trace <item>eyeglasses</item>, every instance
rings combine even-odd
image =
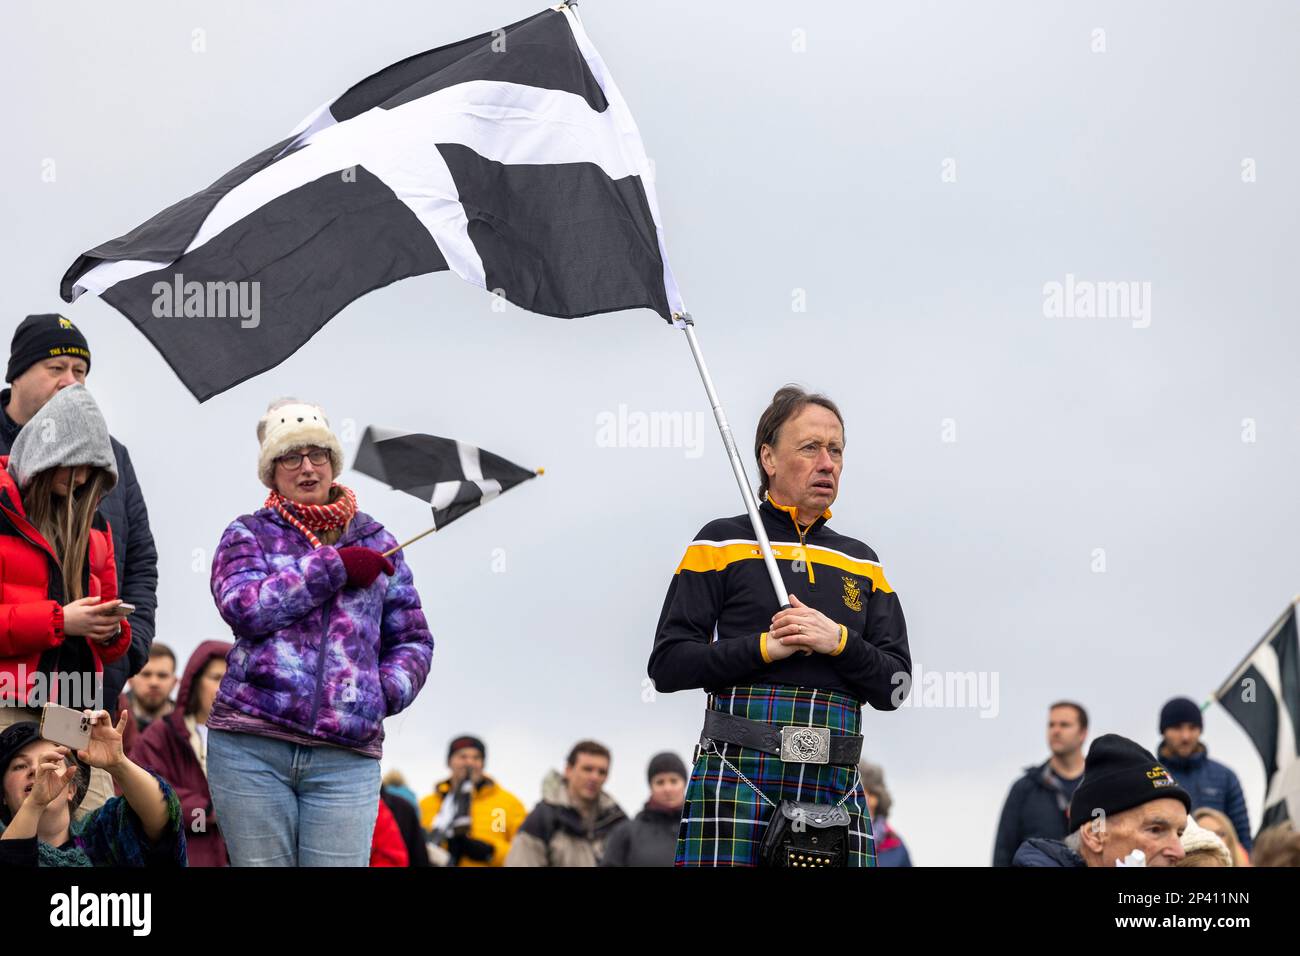
[[[313,465],[323,465],[331,458],[327,450],[315,449],[308,452],[306,456],[300,453],[287,454],[277,459],[278,464],[282,465],[286,471],[295,471],[301,468],[305,456]]]

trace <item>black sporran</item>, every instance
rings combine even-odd
[[[782,800],[775,810],[760,847],[759,866],[766,867],[811,868],[846,867],[848,858],[850,813],[842,804],[836,805]]]

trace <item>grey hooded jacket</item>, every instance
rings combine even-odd
[[[147,661],[154,634],[157,582],[157,552],[149,524],[148,513],[128,451],[119,441],[109,437],[118,482],[101,502],[99,512],[109,524],[113,539],[121,600],[136,606],[136,611],[131,616],[132,643],[128,653],[118,660],[104,666],[105,706],[114,706],[127,678],[139,672]],[[10,389],[0,390],[0,454],[10,454],[23,428],[9,418],[5,410],[10,400]]]
[[[9,452],[8,470],[21,492],[25,492],[33,479],[41,472],[57,467],[86,465],[105,469],[111,474],[114,487],[118,480],[118,470],[106,423],[96,403],[83,385],[77,384],[58,391],[30,420],[20,431]]]

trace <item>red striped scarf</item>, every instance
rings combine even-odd
[[[357,510],[356,495],[350,488],[334,483],[329,494],[334,497],[337,488],[337,499],[325,505],[305,504],[291,501],[272,489],[263,506],[275,510],[288,522],[304,534],[314,548],[321,548],[321,542],[314,532],[325,531],[345,528],[355,515]]]

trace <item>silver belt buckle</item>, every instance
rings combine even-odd
[[[785,762],[816,764],[828,764],[830,760],[829,751],[832,731],[827,727],[783,726],[781,730],[781,746],[780,759]]]

